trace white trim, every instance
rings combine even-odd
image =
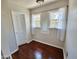
[[[9,57],[11,58],[9,59],[13,59],[11,55],[8,56],[8,55],[2,58],[4,58],[5,59]]]
[[[56,45],[54,45],[44,42],[37,40],[31,39],[33,40],[28,40],[26,43],[29,43],[33,41],[34,40],[35,41],[46,44],[52,46],[59,48],[60,48],[64,51],[63,52],[64,59],[66,59],[66,57],[65,53],[64,48],[60,47]],[[12,54],[19,50],[19,48],[18,48],[15,50],[10,54]],[[10,56],[11,59],[12,59],[12,56],[11,55],[7,55]],[[21,45],[26,44],[24,43],[22,44]],[[6,57],[7,57],[7,56],[6,55]],[[20,46],[20,45],[19,45],[19,46]]]
[[[26,11],[24,10],[18,11],[12,10],[12,14],[14,15],[15,14],[26,14]]]
[[[6,57],[10,57],[10,59],[12,59],[12,56],[11,55],[19,50],[19,48],[18,48],[12,52],[10,53],[12,54],[6,55],[5,54],[4,59],[8,58]]]
[[[4,55],[4,59],[5,59],[10,56],[12,55],[10,54],[8,55]]]
[[[66,59],[66,57],[65,53],[64,48],[60,47],[56,45],[54,45],[44,42],[37,40],[31,39],[33,40],[28,40],[26,43],[31,43],[29,42],[35,41],[46,44],[52,46],[59,48],[63,50],[63,53],[64,59]],[[12,52],[11,55],[10,55],[6,55],[5,57],[6,57],[10,56],[10,58],[12,59],[12,57],[11,56],[12,54],[19,50],[19,48],[18,48]],[[22,44],[21,45],[26,44],[24,43]],[[19,46],[20,46],[20,45],[19,45]]]
[[[18,46],[17,49],[16,49],[12,52],[10,53],[12,54],[18,51],[19,50]]]
[[[52,2],[48,4],[34,8],[31,9],[31,13],[36,14],[37,13],[41,13],[46,11],[53,10],[54,8],[54,10],[58,8],[63,7],[68,5],[68,0],[62,0],[60,1]]]
[[[18,51],[18,48],[12,52],[10,53],[12,54],[4,55],[4,59],[7,59],[5,58],[10,57],[10,59],[12,59],[12,56],[11,55],[17,51]]]
[[[54,45],[44,42],[37,40],[32,39],[32,40],[42,43],[52,46],[59,48],[63,50],[63,53],[64,59],[66,59],[66,57],[64,47],[59,47],[61,46]]]
[[[18,45],[19,46],[23,45],[27,43],[29,43],[33,40],[30,39],[28,40],[24,40],[26,41]]]
[[[27,43],[29,43],[33,41],[31,39],[26,42]]]
[[[32,40],[42,43],[52,46],[62,49],[64,48],[53,44],[49,44],[49,43],[38,40],[32,39]]]
[[[66,56],[64,48],[63,49],[63,53],[64,59],[66,59]]]
[[[13,59],[11,55],[10,54],[10,59]]]

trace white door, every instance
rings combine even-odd
[[[25,18],[25,14],[21,13],[12,13],[13,21],[14,29],[16,38],[17,44],[18,45],[20,45],[24,43],[26,38],[26,29]]]

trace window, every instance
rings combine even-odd
[[[57,17],[56,13],[50,12],[49,15],[50,23],[49,24],[49,28],[56,28],[58,23]]]
[[[50,11],[49,13],[49,17],[50,23],[49,24],[49,28],[53,28],[62,29],[64,25],[63,26],[64,21],[63,23],[65,16],[64,17],[65,13],[64,15],[65,11],[64,8],[61,8],[55,11]]]
[[[40,26],[40,14],[33,14],[32,17],[32,28],[39,28]]]
[[[66,24],[65,17],[65,8],[60,8],[55,10],[49,11],[47,11],[45,15],[45,13],[33,14],[32,15],[32,28],[41,28],[39,27],[43,28],[42,27],[45,29],[46,28],[52,28],[61,29],[65,28],[65,22]],[[41,19],[40,20],[40,18],[41,18]]]

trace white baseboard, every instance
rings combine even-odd
[[[26,41],[18,45],[19,46],[23,45],[27,43],[29,43],[33,40],[26,40]]]
[[[41,41],[33,39],[32,40],[42,43],[52,46],[59,48],[63,50],[64,59],[66,59],[66,57],[64,47],[63,48],[56,45],[54,45]]]
[[[28,43],[29,43],[33,40],[29,40],[27,41],[25,42]]]
[[[19,50],[18,46],[17,49],[10,53],[12,54],[18,51]]]
[[[20,49],[18,48],[12,52],[11,53],[11,54],[3,56],[4,58],[4,59],[8,58],[12,59],[12,54],[18,51]]]
[[[4,58],[5,59],[9,57],[11,58],[9,59],[12,59],[12,56],[11,55],[19,50],[18,46],[17,49],[16,49],[12,52],[10,53],[12,54],[5,55],[3,56]]]
[[[62,49],[63,49],[64,59],[66,59],[65,55],[64,48],[60,47],[56,45],[54,45],[41,41],[33,39],[31,40],[29,40],[22,44],[21,45],[25,44],[25,43],[29,43],[34,40],[35,41],[46,44],[52,46]],[[19,48],[15,49],[17,50],[14,50],[11,54],[12,54],[19,50]],[[8,55],[10,56],[12,55]],[[11,59],[12,59],[12,58],[11,57]],[[20,46],[20,45],[19,45],[19,46]]]
[[[52,46],[62,49],[64,48],[53,44],[48,43],[43,41],[32,39],[33,40],[39,42]]]
[[[65,50],[63,48],[64,59],[66,59],[66,57]]]
[[[10,59],[12,59],[12,56],[10,56],[19,50],[19,46],[25,44],[25,43],[29,43],[33,40],[27,40],[23,43],[18,45],[18,46],[14,51],[9,54],[4,56],[4,59],[7,59],[5,58],[10,57]]]

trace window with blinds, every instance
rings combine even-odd
[[[54,11],[49,11],[49,20],[50,24],[49,22],[49,28],[53,28],[62,29],[64,25],[64,20],[66,16],[65,15],[65,8],[59,8],[58,10]]]
[[[35,28],[39,28],[40,26],[40,14],[33,14],[32,17],[32,27]]]
[[[65,16],[65,12],[67,12],[65,11],[65,8],[60,8],[55,10],[47,11],[45,15],[45,12],[39,13],[38,14],[32,14],[32,26],[33,28],[39,28],[43,26],[43,27],[47,27],[47,28],[56,28],[56,29],[61,29],[65,27],[65,23],[66,23],[65,18],[67,17]],[[43,25],[41,25],[42,23]],[[45,26],[43,26],[44,24]],[[48,20],[48,21],[47,20]],[[46,21],[47,21],[47,22]],[[46,22],[46,23],[45,23]]]

